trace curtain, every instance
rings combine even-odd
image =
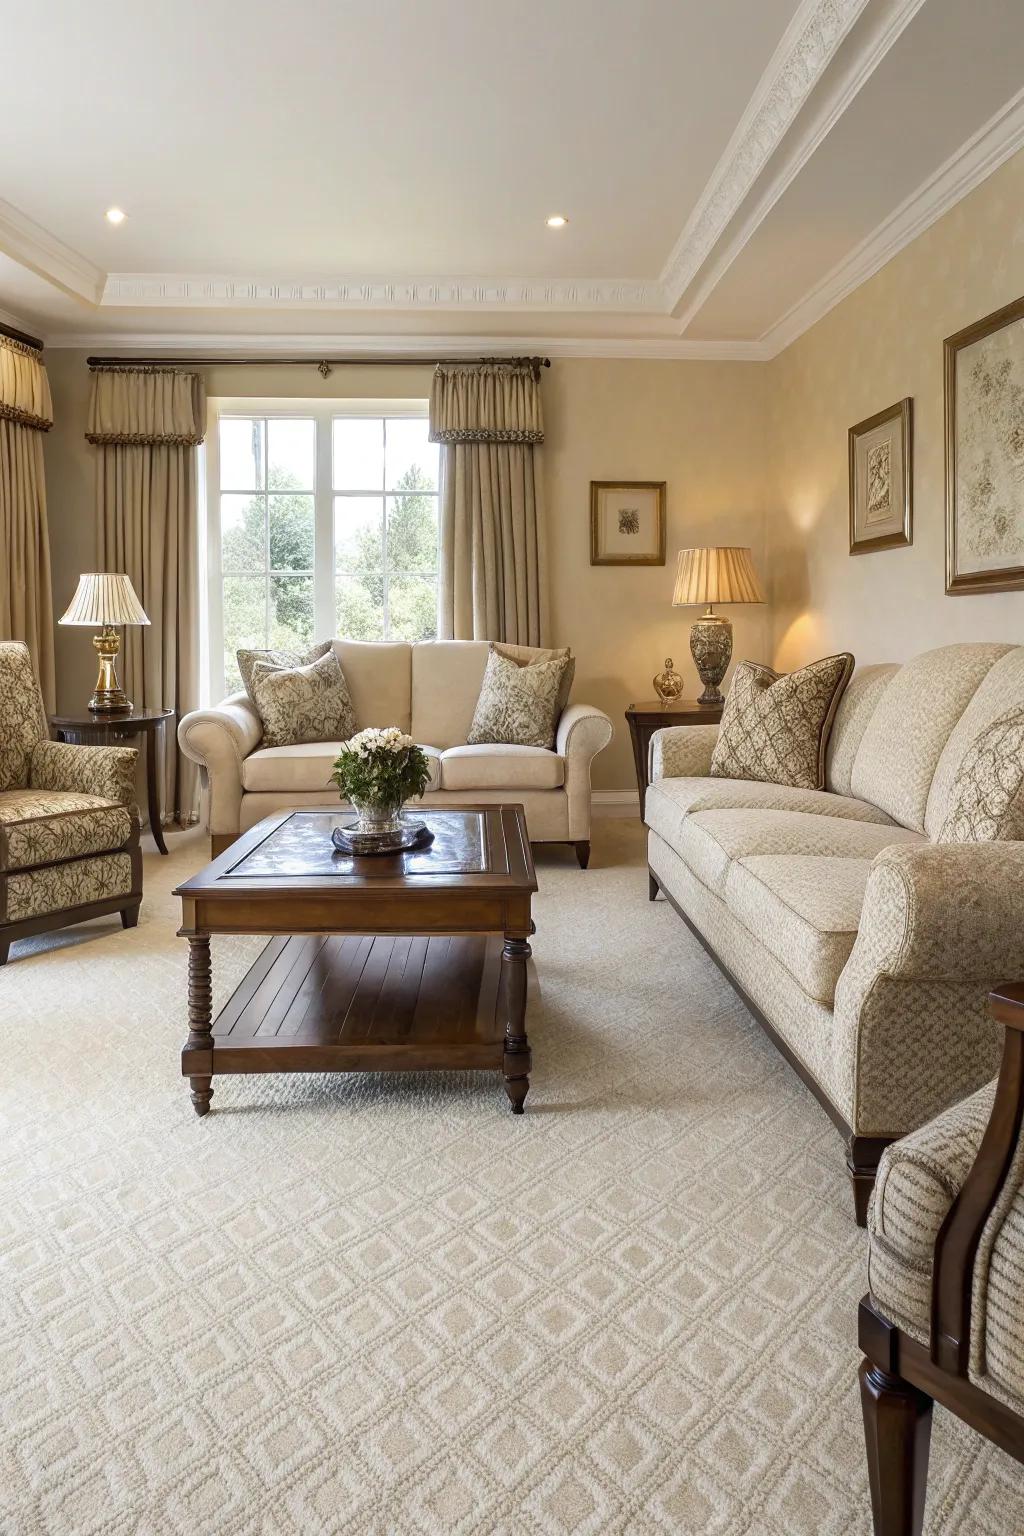
[[[54,636],[42,437],[52,424],[52,407],[46,371],[39,350],[0,335],[0,547],[4,554],[0,569],[0,636],[20,640],[28,645],[47,711],[55,710]]]
[[[543,431],[538,372],[531,363],[438,365],[430,399],[430,438],[441,444],[439,632],[443,638],[488,639],[537,646],[545,644],[547,632],[546,555],[541,470]]]
[[[150,626],[125,629],[123,679],[127,693],[145,708],[173,708],[179,718],[199,703],[198,526],[199,487],[197,450],[205,431],[205,396],[201,377],[186,372],[125,367],[94,370],[86,437],[97,447],[95,479],[98,568],[127,573],[150,620]],[[182,755],[173,729],[166,731],[162,801],[165,816],[188,826],[198,818],[198,780],[196,766]]]

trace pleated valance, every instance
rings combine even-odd
[[[205,430],[205,386],[200,375],[173,369],[135,368],[127,366],[94,369],[86,439],[95,444],[167,445],[192,446],[202,443]]]
[[[53,424],[52,403],[47,373],[39,350],[0,334],[0,417],[39,431],[48,431]]]
[[[476,364],[440,364],[435,371],[430,398],[430,441],[445,443],[498,442],[530,444],[544,441],[539,381],[530,363],[513,365]]]

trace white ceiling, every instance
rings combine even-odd
[[[160,9],[120,0],[56,1],[45,7],[4,5],[4,132],[0,139],[0,314],[42,332],[49,344],[216,344],[217,336],[394,348],[397,338],[437,338],[656,355],[770,355],[1024,142],[1024,31],[1019,0],[596,0],[184,0]],[[130,215],[116,230],[102,216],[112,203]],[[554,233],[543,222],[554,211],[569,215],[569,227]]]

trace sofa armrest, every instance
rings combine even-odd
[[[138,752],[135,748],[108,746],[86,746],[43,740],[36,743],[31,752],[29,770],[29,786],[34,789],[75,792],[98,796],[120,805],[131,806],[135,800],[135,780]]]
[[[719,731],[718,725],[706,724],[690,726],[662,728],[652,734],[649,751],[649,782],[664,778],[687,777],[704,777],[710,774],[712,758]]]
[[[263,733],[260,717],[246,694],[239,692],[214,707],[191,712],[183,717],[178,726],[178,742],[183,753],[206,771],[209,793],[209,828],[211,835],[226,833],[237,834],[242,793],[241,772],[244,759],[259,746]]]
[[[564,786],[568,801],[568,839],[580,842],[589,840],[591,819],[591,792],[590,771],[593,758],[610,743],[613,732],[612,722],[602,710],[583,704],[572,704],[562,713],[557,730],[555,751],[565,759]]]

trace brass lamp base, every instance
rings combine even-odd
[[[133,705],[119,685],[116,672],[116,660],[120,646],[119,634],[110,626],[106,626],[101,633],[94,636],[92,642],[99,658],[99,670],[96,684],[88,705],[90,712],[96,715],[107,716],[130,715],[133,710]]]
[[[730,619],[714,614],[710,604],[702,617],[691,626],[690,637],[691,652],[699,677],[705,686],[698,702],[717,705],[725,702],[719,686],[729,665],[733,647],[732,625]]]

